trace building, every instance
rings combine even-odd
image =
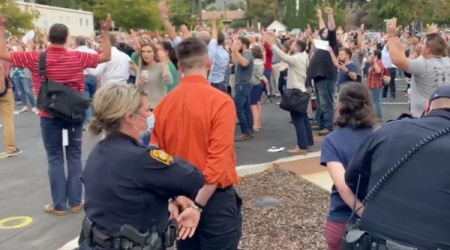
[[[17,4],[21,9],[32,9],[38,11],[40,15],[34,22],[36,28],[48,31],[51,26],[56,23],[60,23],[66,25],[69,29],[70,35],[75,36],[89,36],[94,35],[94,22],[93,13],[88,11],[77,10],[43,5],[18,1]]]
[[[246,19],[246,15],[245,11],[241,10],[229,11],[231,10],[221,10],[217,11],[202,11],[202,19],[205,23],[205,21],[210,21],[212,20],[214,15],[217,15],[217,18],[228,24],[234,21],[242,20],[247,22],[247,26],[249,26],[249,22],[247,18]]]

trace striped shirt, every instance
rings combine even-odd
[[[56,82],[62,83],[84,94],[85,87],[85,83],[83,71],[87,68],[95,68],[99,61],[100,56],[97,54],[93,54],[76,51],[69,51],[61,47],[50,46],[47,50],[47,77]],[[39,73],[39,60],[40,52],[33,51],[35,52],[10,52],[14,67],[22,67],[30,69],[32,76],[34,91],[38,97],[42,79]],[[40,116],[49,117],[49,114],[43,111],[40,111]]]

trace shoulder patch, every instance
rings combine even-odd
[[[159,149],[153,149],[149,151],[150,157],[166,165],[171,165],[173,162],[173,157],[171,156],[163,150]]]

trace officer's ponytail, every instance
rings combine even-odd
[[[94,135],[100,135],[104,129],[103,123],[100,121],[95,117],[94,116],[90,122],[89,127],[89,131]]]

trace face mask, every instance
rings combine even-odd
[[[141,138],[147,135],[148,135],[148,127],[147,128],[143,130],[138,128],[133,124],[132,126],[137,130],[138,130]],[[138,115],[134,114],[134,116],[144,121],[147,121],[148,119],[149,118],[145,119],[143,118]],[[148,125],[148,123],[146,124]]]
[[[152,115],[147,118],[148,132],[151,133],[152,133],[153,130],[155,125],[155,116],[154,114]]]

